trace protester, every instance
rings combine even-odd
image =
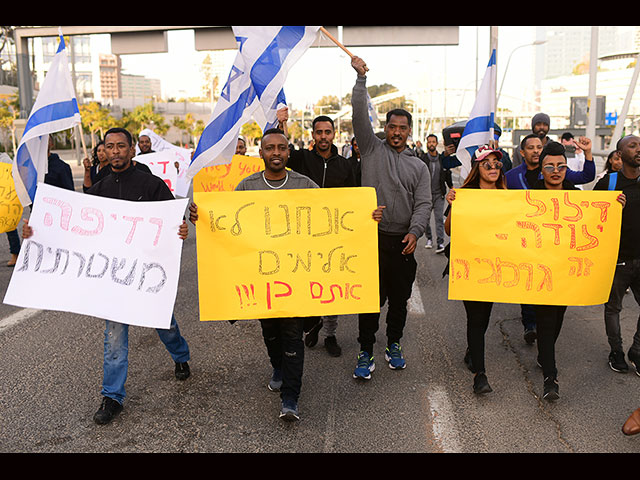
[[[618,172],[622,170],[622,161],[618,151],[614,150],[614,151],[610,152],[608,156],[602,171],[598,176],[597,180],[599,180],[609,173]]]
[[[134,167],[131,160],[134,152],[131,134],[125,129],[115,128],[108,131],[105,136],[105,151],[110,163],[113,173],[90,188],[87,193],[96,196],[129,201],[162,201],[174,199],[165,182],[155,176],[145,173]],[[102,393],[103,399],[100,407],[94,416],[95,423],[102,425],[110,423],[123,409],[123,405],[126,395],[125,386],[128,370],[128,325],[107,320],[104,336],[104,352]],[[175,377],[184,382],[190,375],[189,361],[190,357],[188,345],[180,333],[176,318],[172,315],[170,330],[157,329],[158,334],[175,363]],[[23,238],[30,238],[34,232],[26,220],[23,227]],[[188,237],[188,226],[184,221],[177,234],[184,240]]]
[[[94,148],[92,154],[92,158],[91,162],[88,158],[83,159],[84,173],[83,191],[85,191],[96,183],[96,179],[100,170],[108,166],[109,162],[104,150],[104,142],[102,139]]]
[[[546,142],[550,141],[546,135],[548,128],[547,117],[543,116],[538,120],[539,115],[534,118],[534,133],[530,134],[523,139],[520,146],[520,155],[523,160],[521,164],[506,173],[507,189],[529,189],[541,179],[540,157],[544,144],[541,136]],[[585,153],[584,170],[576,173],[568,168],[565,172],[566,179],[573,185],[588,183],[595,179],[595,165],[591,151],[591,141],[585,137],[581,137],[576,143]],[[533,345],[537,337],[534,309],[531,305],[521,305],[522,322],[524,329],[524,340],[529,345]]]
[[[297,421],[300,417],[298,404],[301,391],[305,356],[303,339],[304,317],[284,318],[261,319],[260,322],[264,341],[273,371],[268,387],[271,391],[280,393],[281,401],[280,418],[286,421]],[[270,129],[264,133],[261,144],[260,155],[265,164],[265,170],[248,176],[238,184],[235,191],[245,191],[320,188],[312,179],[286,168],[290,153],[288,139],[282,129]],[[190,206],[190,221],[195,224],[198,220],[198,206],[193,202]],[[382,209],[378,208],[373,214],[373,219],[380,222]]]
[[[610,368],[616,372],[625,373],[629,372],[629,366],[625,360],[620,324],[620,314],[623,300],[626,290],[630,287],[636,301],[640,305],[640,183],[640,137],[630,135],[620,140],[615,148],[622,160],[622,171],[607,174],[595,185],[594,190],[609,190],[622,191],[627,198],[627,202],[622,214],[622,221],[620,243],[618,259],[610,295],[604,309],[605,328],[610,348],[609,363]],[[633,365],[637,374],[640,375],[640,319],[639,317],[632,345],[628,352],[628,358]]]
[[[544,380],[544,387],[543,398],[549,401],[553,401],[559,399],[558,373],[555,358],[555,345],[561,330],[567,306],[557,305],[535,305],[535,311],[537,330],[538,362],[542,368]],[[565,177],[568,169],[565,147],[558,142],[550,141],[543,149],[540,155],[540,163],[543,177],[534,184],[533,189],[560,190],[579,190]],[[587,138],[580,138],[579,145],[585,152],[586,157],[590,156],[591,150],[591,145]],[[620,195],[618,200],[624,206],[626,199],[624,195]]]
[[[355,136],[351,139],[351,151],[352,155],[348,158],[352,161],[352,167],[355,173],[356,184],[358,187],[362,186],[361,177],[361,162],[360,153],[357,142]]]
[[[74,191],[75,189],[71,167],[56,154],[51,152],[53,145],[53,138],[49,135],[48,149],[47,153],[48,157],[48,169],[44,179],[44,183],[56,187]]]
[[[438,138],[435,134],[429,134],[426,140],[427,152],[420,158],[424,161],[428,168],[431,176],[431,190],[432,198],[431,209],[429,213],[429,220],[433,214],[435,226],[436,254],[444,253],[445,248],[444,210],[445,208],[444,200],[447,189],[453,186],[451,178],[451,170],[443,167],[443,154],[439,154],[437,150]],[[425,248],[429,249],[433,248],[433,237],[430,221],[428,221],[426,231],[426,243]]]
[[[138,140],[138,147],[140,151],[139,155],[149,154],[151,153],[155,153],[153,149],[152,148],[152,143],[151,138],[147,135],[141,135]]]
[[[362,186],[376,188],[378,205],[387,206],[379,226],[379,249],[380,295],[381,307],[388,301],[387,324],[387,345],[385,356],[391,369],[400,370],[405,368],[406,364],[400,343],[407,319],[407,303],[412,294],[413,285],[416,277],[417,265],[414,254],[418,239],[425,233],[431,202],[431,180],[427,166],[407,147],[407,140],[411,133],[412,117],[410,113],[399,109],[390,111],[387,115],[384,140],[379,139],[374,132],[369,118],[366,82],[368,69],[364,61],[357,56],[352,59],[352,66],[358,74],[352,97],[353,115],[353,126],[361,156]],[[380,313],[359,315],[359,337],[360,351],[354,377],[368,380],[375,369],[373,350],[379,325]]]
[[[465,362],[474,375],[473,391],[477,394],[483,394],[492,392],[486,373],[485,362],[485,335],[488,328],[493,305],[491,302],[463,301],[467,317],[467,351],[465,355]],[[466,188],[487,190],[506,189],[506,183],[502,161],[502,152],[482,145],[474,154],[471,159],[472,167],[469,174],[460,189]],[[446,198],[448,204],[447,215],[444,227],[446,234],[451,236],[451,212],[456,196],[456,189],[448,191]]]
[[[242,138],[238,138],[237,144],[236,146],[236,150],[235,154],[238,155],[245,156],[247,152],[247,148],[246,141]]]
[[[335,136],[335,126],[333,120],[327,116],[319,116],[313,120],[312,127],[313,150],[305,149],[297,150],[291,145],[291,151],[288,164],[289,168],[312,179],[321,188],[333,188],[356,187],[357,183],[352,162],[339,154],[338,149],[334,144]],[[338,315],[319,317],[305,319],[305,346],[314,347],[317,343],[320,330],[322,330],[324,338],[324,346],[331,357],[341,357],[342,348],[338,345],[336,336],[338,320]],[[287,135],[288,108],[284,107],[277,111],[279,126]]]
[[[549,140],[548,134],[550,130],[550,123],[551,123],[549,115],[542,113],[538,113],[531,119],[531,126],[532,134],[540,139],[543,147],[546,145]],[[514,168],[523,165],[524,159],[521,150],[514,149],[512,162]]]

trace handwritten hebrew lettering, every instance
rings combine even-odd
[[[377,207],[375,191],[370,188],[346,188],[327,190],[322,189],[194,193],[194,200],[202,214],[196,224],[201,321],[207,321],[270,318],[378,312],[380,308],[379,292],[377,224],[371,217]]]
[[[612,282],[619,247],[622,206],[617,200],[618,192],[566,190],[486,191],[458,188],[451,212],[451,247],[449,272],[449,299],[454,300],[465,300],[538,305],[600,305],[608,301],[608,289],[601,286]],[[499,209],[489,207],[499,205]]]

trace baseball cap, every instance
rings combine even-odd
[[[479,147],[473,155],[472,161],[480,161],[484,160],[487,156],[491,154],[495,154],[498,160],[500,160],[504,157],[501,151],[492,149],[488,145],[484,145]]]

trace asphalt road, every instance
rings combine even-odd
[[[184,245],[180,283],[175,311],[180,327],[191,348],[192,377],[184,383],[174,380],[173,362],[152,329],[130,328],[130,365],[125,408],[112,424],[98,427],[91,419],[101,400],[103,321],[95,318],[49,311],[32,312],[0,304],[0,453],[31,452],[278,453],[282,452],[327,453],[520,453],[640,453],[640,437],[624,437],[620,428],[630,413],[640,406],[640,375],[613,373],[608,366],[602,307],[569,307],[557,347],[561,399],[551,405],[542,399],[542,373],[536,365],[536,348],[524,344],[518,305],[496,305],[486,340],[488,378],[495,392],[478,398],[472,391],[472,376],[462,361],[466,345],[466,322],[462,303],[447,301],[447,281],[441,277],[447,259],[425,248],[422,238],[417,251],[419,271],[402,346],[409,366],[403,371],[391,371],[384,362],[384,339],[380,334],[376,350],[377,368],[371,381],[364,384],[351,378],[357,353],[357,317],[341,317],[337,336],[344,352],[341,358],[330,358],[322,346],[307,350],[300,408],[301,422],[287,424],[278,419],[280,398],[266,388],[271,373],[258,322],[199,322],[195,238],[195,228]],[[629,346],[640,310],[630,294],[626,297],[622,320],[625,345]],[[13,269],[0,267],[0,291],[5,292]],[[95,302],[119,301],[96,291]]]

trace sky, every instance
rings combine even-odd
[[[362,47],[348,49],[355,55],[362,57],[369,65],[368,85],[391,84],[404,91],[431,90],[458,88],[474,91],[476,87],[476,64],[478,68],[477,87],[481,83],[489,58],[489,26],[461,26],[458,46],[396,47]],[[176,98],[201,95],[202,76],[199,68],[207,52],[195,51],[193,31],[173,31],[168,33],[169,52],[165,54],[134,55],[122,56],[123,69],[125,73],[161,79],[164,96]],[[299,108],[315,103],[325,95],[343,96],[352,90],[355,80],[355,73],[351,66],[349,57],[337,47],[327,48],[310,48],[290,72],[284,88],[290,107]],[[536,27],[518,26],[500,26],[498,32],[498,85],[502,82],[507,60],[515,48],[533,42]],[[521,91],[523,83],[531,83],[532,79],[534,47],[520,49],[512,57],[505,80],[504,93]],[[236,51],[227,51],[225,55],[229,70],[236,55]],[[104,37],[101,51],[110,52],[108,37]],[[324,38],[323,45],[333,45],[330,40]]]

